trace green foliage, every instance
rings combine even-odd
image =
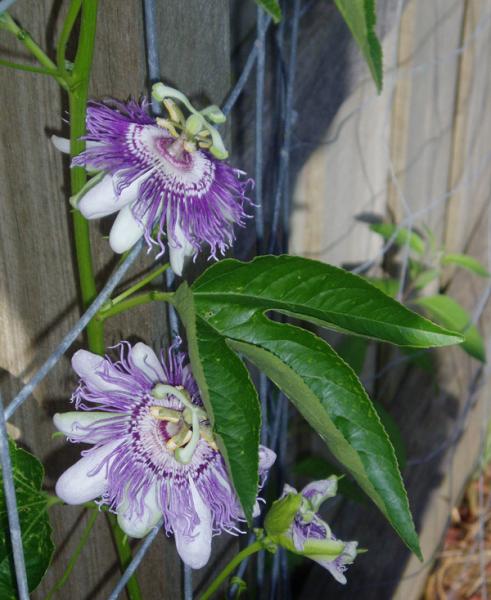
[[[262,7],[265,12],[270,15],[275,23],[279,23],[282,17],[282,13],[280,5],[278,0],[256,0],[256,3],[261,7]]]
[[[427,314],[446,327],[450,327],[460,332],[464,335],[464,341],[461,346],[468,354],[482,362],[486,362],[485,350],[483,340],[476,326],[471,323],[471,317],[467,311],[457,302],[448,296],[439,294],[434,296],[418,298],[415,303],[423,308]]]
[[[444,254],[442,261],[443,265],[449,264],[453,264],[461,267],[473,273],[482,277],[490,277],[491,275],[479,261],[473,257],[464,254],[454,253]]]
[[[395,224],[389,223],[375,223],[370,225],[370,229],[374,232],[382,236],[385,240],[394,239],[394,243],[400,247],[409,246],[416,254],[420,255],[424,254],[426,246],[424,240],[415,232],[408,229],[399,227]]]
[[[393,278],[378,278],[366,276],[363,278],[372,285],[390,297],[395,298],[399,292],[400,284],[400,280]]]
[[[246,514],[250,516],[257,487],[257,453],[259,418],[257,398],[244,366],[233,351],[243,355],[263,371],[289,398],[326,443],[335,457],[350,473],[386,516],[409,547],[421,556],[394,450],[377,414],[356,375],[328,344],[313,334],[293,325],[273,321],[265,315],[269,311],[290,315],[329,328],[403,345],[423,347],[461,342],[459,335],[439,327],[405,308],[358,276],[320,262],[292,256],[264,256],[247,263],[228,259],[215,264],[197,279],[190,291],[185,283],[177,292],[176,303],[187,330],[191,361],[221,448],[227,460],[233,481]]]
[[[376,18],[376,4],[375,0],[335,0],[335,4],[346,22],[367,63],[379,93],[382,91],[383,78],[382,53],[381,45],[375,32]]]
[[[207,324],[206,320],[196,317],[193,296],[187,284],[183,283],[177,292],[176,303],[180,316],[186,328],[189,353],[193,372],[198,384],[220,449],[224,457],[235,488],[244,510],[247,519],[252,522],[252,511],[257,497],[260,418],[260,408],[256,390],[252,383],[247,369],[234,352],[227,346],[225,338]]]
[[[365,338],[350,336],[343,336],[341,343],[336,347],[336,351],[339,355],[353,370],[358,376],[361,374],[365,362],[368,349],[369,341]]]
[[[54,550],[54,546],[51,537],[52,532],[47,512],[48,502],[48,497],[41,489],[44,476],[44,470],[42,464],[31,454],[18,447],[11,441],[9,445],[19,514],[29,590],[33,591],[41,581],[51,561]],[[15,574],[10,545],[10,540],[6,505],[2,482],[0,494],[0,598],[4,600],[17,599],[17,594]]]

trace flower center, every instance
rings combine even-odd
[[[170,396],[174,396],[184,404],[184,410],[173,409],[156,405],[151,406],[150,414],[161,422],[160,429],[168,450],[174,453],[175,459],[183,464],[189,464],[202,437],[213,449],[218,450],[208,423],[207,414],[201,407],[194,405],[186,391],[180,386],[175,387],[165,384],[157,384],[150,393],[155,399],[162,400]]]
[[[158,137],[155,143],[157,150],[161,156],[175,167],[181,170],[190,171],[193,165],[193,160],[191,155],[185,148],[184,142],[181,137],[173,139]]]

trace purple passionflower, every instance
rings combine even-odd
[[[244,174],[191,141],[185,129],[179,134],[169,120],[150,117],[145,99],[141,103],[131,100],[127,103],[113,101],[106,103],[90,102],[87,111],[87,149],[72,160],[72,166],[82,166],[99,173],[77,200],[77,207],[87,219],[96,219],[119,212],[108,236],[111,247],[117,254],[129,250],[143,235],[149,248],[156,244],[164,253],[163,237],[167,236],[171,267],[180,276],[187,259],[196,256],[203,244],[209,245],[211,257],[216,258],[218,253],[223,254],[234,240],[234,225],[244,226],[246,217],[244,207],[249,180],[243,178]],[[68,142],[55,136],[52,140],[58,149],[68,151]]]
[[[244,515],[230,481],[223,458],[216,446],[196,383],[186,362],[186,355],[171,347],[166,360],[157,357],[151,348],[140,342],[132,346],[124,341],[119,347],[120,355],[117,362],[81,349],[73,355],[72,364],[81,379],[72,399],[79,411],[54,415],[54,425],[72,441],[93,444],[92,448],[82,452],[82,458],[61,475],[56,484],[56,494],[68,504],[80,504],[96,499],[117,514],[119,526],[131,537],[143,537],[162,520],[166,534],[174,534],[178,551],[183,561],[193,568],[202,568],[210,557],[212,536],[223,531],[237,533]],[[261,445],[259,459],[260,487],[277,455]]]
[[[327,479],[313,482],[305,486],[300,493],[301,497],[299,507],[288,530],[285,535],[286,541],[292,544],[291,549],[315,561],[330,572],[339,583],[345,584],[347,580],[344,573],[348,565],[356,559],[358,542],[354,541],[344,542],[337,540],[326,523],[318,514],[319,508],[324,501],[336,495],[337,489],[337,477],[333,476]],[[291,495],[298,495],[297,490],[287,484],[284,487],[282,498]]]

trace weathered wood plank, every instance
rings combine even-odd
[[[5,150],[0,157],[0,176],[2,183],[0,214],[0,324],[4,341],[0,350],[1,386],[8,400],[55,346],[79,315],[76,293],[77,286],[71,247],[71,227],[67,198],[67,163],[50,145],[49,134],[65,132],[66,107],[55,83],[41,76],[10,72],[2,67],[0,75],[2,93],[0,134]],[[163,76],[191,95],[205,96],[216,104],[223,100],[230,81],[230,62],[228,10],[226,1],[211,3],[195,0],[158,3],[159,36]],[[95,97],[140,97],[146,90],[146,72],[141,1],[133,0],[122,3],[101,1],[91,93]],[[76,460],[78,450],[60,440],[52,441],[51,417],[54,412],[69,409],[68,399],[76,381],[66,358],[57,366],[13,420],[22,432],[22,441],[46,463],[48,480],[51,486],[62,471]],[[63,590],[62,597],[105,599],[119,577],[113,545],[105,520],[103,515],[73,574]],[[181,567],[172,542],[159,535],[142,567],[140,579],[144,598],[176,598],[181,594]],[[165,337],[165,319],[162,305],[139,309],[110,321],[106,344],[111,345],[123,338],[160,345]],[[41,598],[62,573],[83,527],[80,510],[75,508],[56,508],[53,519],[55,544],[61,548],[53,566],[34,597]],[[53,54],[53,32],[58,32],[66,3],[46,2],[19,2],[11,12]],[[112,218],[90,226],[97,273],[101,284],[116,262],[101,234],[108,233]],[[17,57],[25,55],[3,31],[0,39],[1,49]],[[151,260],[143,256],[128,277],[134,277]]]

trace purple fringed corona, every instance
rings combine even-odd
[[[244,206],[248,199],[246,195],[251,180],[246,179],[243,172],[216,158],[207,150],[197,148],[192,151],[183,136],[174,137],[171,133],[148,114],[146,101],[139,103],[133,100],[126,103],[113,101],[109,104],[91,102],[87,111],[87,149],[74,159],[72,164],[100,172],[95,185],[88,184],[86,192],[79,199],[77,207],[87,219],[94,219],[118,212],[110,233],[110,245],[115,252],[120,253],[130,249],[143,235],[149,248],[156,244],[162,254],[165,248],[163,239],[167,237],[171,266],[180,275],[188,257],[196,256],[203,245],[208,245],[213,259],[230,247],[234,239],[234,225],[244,226],[246,218]],[[60,148],[64,147],[62,139],[54,138],[55,145]]]
[[[196,384],[186,360],[185,354],[171,347],[167,359],[157,357],[151,348],[142,343],[132,346],[125,342],[119,345],[120,357],[116,362],[83,350],[76,352],[71,363],[81,379],[73,397],[77,411],[54,415],[54,425],[72,441],[93,444],[92,448],[82,452],[82,458],[61,475],[56,485],[57,495],[68,504],[79,504],[96,499],[118,515],[118,524],[131,537],[143,537],[161,521],[167,534],[174,534],[178,551],[184,562],[194,569],[205,565],[210,557],[212,536],[223,531],[238,532],[243,513],[228,476],[224,461],[215,444]],[[260,447],[259,464],[261,487],[276,455],[266,447]]]

